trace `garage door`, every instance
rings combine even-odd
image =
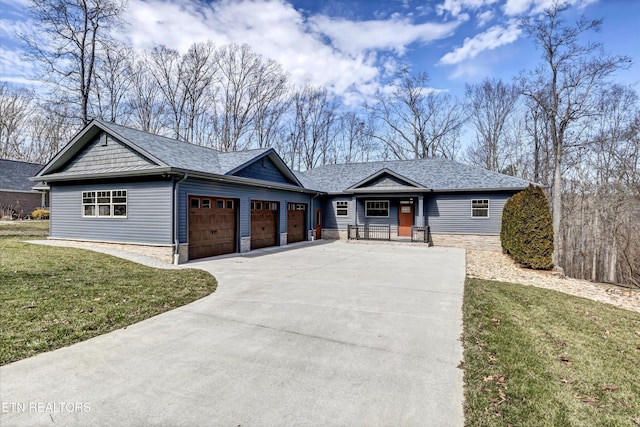
[[[251,201],[251,250],[256,249],[278,245],[278,202],[268,201]]]
[[[189,196],[189,259],[194,259],[232,253],[236,252],[237,236],[237,203],[234,199],[199,196]]]
[[[305,225],[306,213],[306,204],[294,203],[288,203],[287,220],[287,243],[293,243],[306,240],[306,229]]]

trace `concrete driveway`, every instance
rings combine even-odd
[[[0,368],[0,425],[201,426],[339,425],[344,426],[463,426],[462,373],[457,367],[463,356],[459,338],[462,331],[461,308],[465,269],[463,249],[376,244],[328,243],[317,242],[288,250],[198,261],[188,265],[212,272],[220,281],[217,292],[194,303],[109,334]]]

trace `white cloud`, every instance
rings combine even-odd
[[[440,59],[439,63],[447,65],[456,64],[475,57],[482,52],[487,50],[491,50],[504,45],[509,44],[515,41],[522,31],[515,20],[510,20],[506,28],[500,25],[493,26],[486,31],[477,35],[472,38],[466,38],[463,45],[446,54]]]
[[[495,13],[491,10],[487,10],[485,11],[480,13],[476,16],[477,22],[477,26],[479,27],[483,27],[495,17]]]
[[[533,13],[540,13],[545,9],[550,7],[554,4],[554,0],[507,0],[503,8],[506,16],[514,16],[526,14],[530,12]],[[584,7],[598,0],[564,0],[564,4],[571,6],[577,5],[580,7]]]
[[[436,9],[439,15],[443,14],[448,13],[455,17],[462,13],[466,9],[476,10],[488,5],[491,5],[497,2],[499,0],[445,0],[443,4],[437,6]]]
[[[413,24],[405,20],[398,19],[362,21],[357,22],[339,18],[332,18],[325,16],[318,16],[310,19],[310,25],[313,30],[330,38],[333,46],[342,52],[355,56],[369,50],[389,50],[401,55],[404,54],[408,45],[415,42],[425,43],[450,36],[460,24],[462,20],[445,23],[431,23]]]

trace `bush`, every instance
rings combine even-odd
[[[46,209],[40,208],[38,208],[33,211],[31,215],[33,219],[49,219],[50,212]]]
[[[530,185],[526,189],[516,194],[508,200],[504,207],[502,219],[501,242],[503,250],[517,262],[527,267],[538,269],[549,269],[553,267],[552,257],[553,249],[553,232],[552,221],[547,198],[540,187]]]

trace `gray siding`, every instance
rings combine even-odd
[[[324,199],[323,218],[323,228],[330,229],[346,230],[348,225],[354,223],[353,220],[355,208],[351,196],[338,196],[334,197],[328,197]],[[336,201],[345,201],[349,202],[349,216],[336,216]]]
[[[187,243],[188,229],[188,210],[187,201],[188,195],[197,195],[227,197],[238,199],[239,215],[239,237],[250,237],[250,200],[259,200],[279,202],[279,232],[287,232],[287,209],[286,202],[310,204],[312,198],[309,194],[249,186],[240,184],[208,181],[195,179],[189,179],[179,184],[179,200],[178,233],[180,243]]]
[[[391,233],[397,233],[398,225],[398,200],[394,200],[389,198],[370,197],[365,197],[357,200],[357,223],[364,225],[391,225]],[[377,201],[375,200],[385,201],[389,201],[389,217],[366,217],[365,206],[365,201]]]
[[[102,132],[100,135],[96,136],[94,140],[85,146],[72,160],[68,162],[63,170],[66,172],[84,172],[109,168],[122,168],[141,167],[153,165],[153,163],[138,153],[132,150],[128,147]]]
[[[98,184],[66,186],[51,184],[51,236],[58,238],[83,239],[111,242],[143,243],[154,244],[172,244],[172,217],[171,213],[172,195],[172,182],[164,181],[153,182]],[[82,191],[116,190],[127,189],[127,218],[82,218]]]
[[[283,175],[282,173],[275,164],[269,157],[264,157],[252,163],[234,174],[236,176],[274,182],[289,184],[296,184]]]
[[[431,227],[431,231],[435,233],[470,234],[484,234],[499,235],[501,227],[502,211],[507,199],[512,196],[515,192],[506,192],[504,193],[468,193],[434,194],[425,198],[425,213],[427,224]],[[489,199],[489,218],[471,218],[471,199]]]

